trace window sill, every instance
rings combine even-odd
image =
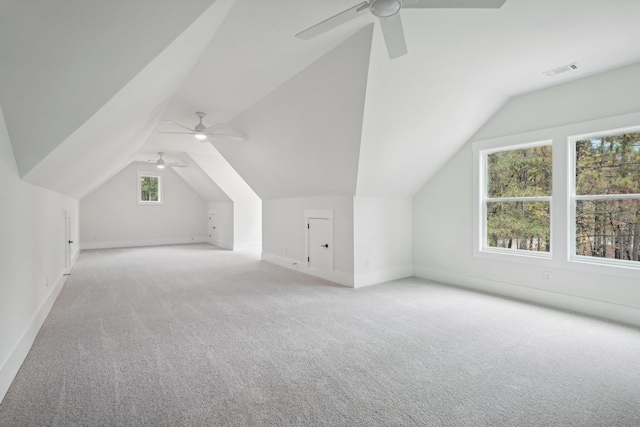
[[[498,261],[522,263],[542,265],[549,265],[552,261],[552,254],[546,252],[542,253],[511,250],[501,250],[493,248],[483,248],[483,249],[475,251],[474,256],[481,258],[490,259]]]
[[[575,256],[567,260],[572,269],[592,273],[635,278],[636,279],[640,280],[640,262],[635,265],[625,262],[608,261],[598,258]]]

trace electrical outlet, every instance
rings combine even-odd
[[[46,276],[45,286],[48,287],[49,285],[49,276]]]
[[[365,264],[366,268],[369,268],[370,266],[370,262],[368,258],[365,259]]]
[[[543,280],[547,282],[550,282],[551,280],[551,272],[547,271],[546,270],[543,274]]]
[[[288,252],[288,248],[286,245],[284,248],[284,253],[287,254]]]

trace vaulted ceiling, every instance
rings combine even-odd
[[[281,0],[274,2],[251,0],[128,1],[66,0],[0,0],[0,102],[21,176],[32,183],[81,199],[138,157],[159,151],[184,158],[191,168],[206,167],[207,162],[189,160],[207,157],[228,163],[262,199],[321,195],[412,196],[510,97],[640,61],[640,3],[636,0],[508,0],[499,10],[401,10],[409,54],[394,60],[388,58],[378,22],[368,14],[307,42],[292,35],[357,3],[344,0]],[[157,134],[159,130],[176,130],[162,118],[192,126],[196,124],[195,111],[206,111],[205,124],[224,123],[248,136],[247,142],[212,141],[201,145],[188,135]],[[182,174],[207,199],[228,200],[224,185],[207,184],[206,176],[224,182],[225,176],[199,171]],[[549,78],[543,72],[576,61],[579,70]]]

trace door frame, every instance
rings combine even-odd
[[[329,221],[329,241],[327,242],[329,245],[329,272],[333,272],[334,265],[333,236],[334,226],[333,228],[334,214],[334,210],[305,210],[305,220],[304,224],[305,230],[305,258],[307,258],[306,267],[310,270],[309,255],[309,219],[323,219]],[[321,270],[313,270],[317,272]]]

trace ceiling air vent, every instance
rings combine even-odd
[[[543,74],[550,77],[570,71],[576,70],[578,68],[578,64],[576,63],[572,63],[549,71],[544,72]]]

